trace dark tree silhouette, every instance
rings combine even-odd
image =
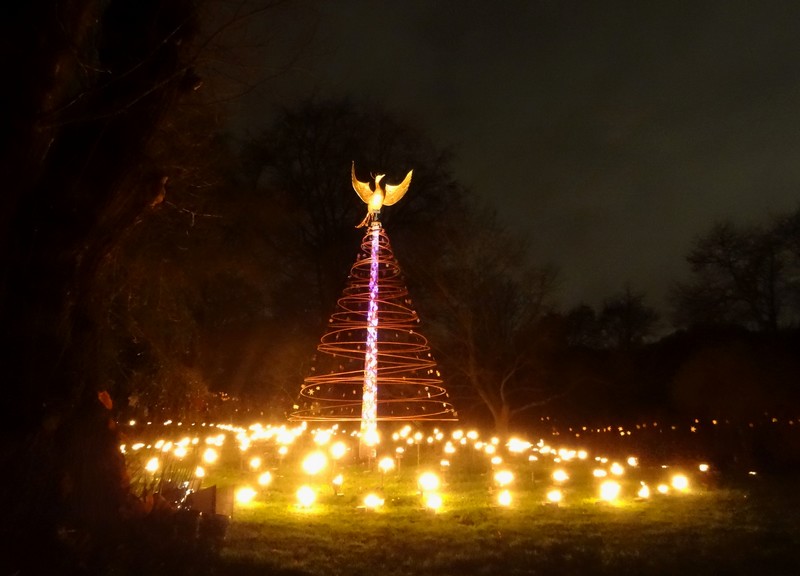
[[[114,399],[100,334],[109,327],[109,272],[121,246],[147,214],[169,207],[183,177],[173,123],[175,107],[198,98],[199,77],[196,72],[196,5],[192,2],[140,2],[79,0],[56,3],[36,0],[12,7],[2,24],[2,64],[15,89],[3,91],[2,104],[8,122],[0,135],[0,170],[7,193],[2,196],[2,231],[0,253],[4,266],[0,289],[0,366],[8,383],[2,409],[0,496],[6,504],[1,527],[3,540],[17,543],[2,565],[7,572],[63,573],[80,564],[97,573],[118,549],[119,522],[128,494],[112,413]],[[47,550],[49,554],[30,554],[31,550]]]
[[[694,276],[690,282],[676,284],[671,294],[675,312],[675,323],[681,327],[696,324],[736,324],[763,331],[772,331],[797,322],[799,312],[797,306],[798,283],[793,270],[797,270],[796,241],[796,228],[793,233],[792,218],[786,218],[768,227],[739,227],[728,222],[715,224],[710,232],[698,239],[687,258]]]

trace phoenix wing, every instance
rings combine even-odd
[[[357,179],[355,172],[354,163],[353,161],[351,171],[351,176],[352,184],[354,189],[362,200],[364,202],[368,204],[373,193],[368,183],[362,182]]]
[[[404,195],[408,189],[412,176],[413,170],[411,170],[400,184],[396,185],[385,185],[385,196],[383,201],[383,205],[390,206],[399,201]]]

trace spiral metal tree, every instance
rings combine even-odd
[[[377,421],[457,420],[456,412],[449,400],[427,340],[417,329],[419,322],[386,233],[376,218],[362,240],[360,254],[352,267],[347,285],[319,345],[313,375],[306,378],[300,392],[298,408],[291,416],[293,420],[327,421],[361,421],[362,443],[374,445]]]

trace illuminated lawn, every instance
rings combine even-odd
[[[348,449],[338,460],[333,456],[336,436],[315,445],[308,436],[285,443],[253,440],[235,445],[235,430],[229,430],[218,462],[208,466],[206,483],[239,488],[248,484],[256,492],[252,502],[236,504],[223,550],[212,572],[220,574],[378,574],[382,576],[409,574],[752,574],[800,574],[800,531],[794,519],[800,503],[794,479],[742,474],[720,479],[713,469],[703,472],[697,462],[659,464],[563,449],[538,442],[511,450],[506,442],[474,439],[459,444],[448,435],[409,443],[407,437],[385,442],[377,453],[392,456],[394,467],[383,472],[377,461],[362,464],[354,456],[358,446],[344,436]],[[419,478],[424,471],[437,474],[441,486],[429,490],[442,499],[438,510],[427,508]],[[304,462],[311,451],[325,454],[325,464],[318,470]],[[302,485],[315,492],[314,503],[300,503],[296,494]],[[368,510],[364,502],[369,493],[383,500],[383,505]],[[675,475],[683,475],[690,485],[684,491],[673,486]],[[619,495],[603,494],[602,484],[615,482]],[[554,505],[547,497],[555,489],[560,490],[562,501]],[[504,507],[497,498],[506,489],[512,502]],[[257,481],[267,470],[270,482],[262,487]],[[646,499],[636,495],[644,485],[651,491]],[[203,449],[201,441],[195,451],[199,459]],[[340,487],[331,481],[341,474]]]

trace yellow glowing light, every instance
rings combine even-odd
[[[452,434],[452,438],[457,441],[461,440],[464,436],[464,434],[463,430],[458,429],[460,430],[455,430]]]
[[[205,469],[201,466],[197,466],[195,470],[195,477],[200,478],[206,477],[205,476]]]
[[[596,468],[598,469],[594,469],[592,475],[596,478],[603,478],[607,476],[607,472],[606,470],[601,468]]]
[[[569,478],[567,472],[562,469],[558,469],[553,472],[552,477],[554,481],[559,482],[566,482]]]
[[[621,487],[619,483],[613,480],[606,480],[601,484],[600,489],[600,499],[607,501],[611,501],[615,500],[620,495]]]
[[[379,461],[378,466],[382,473],[386,473],[391,470],[395,468],[395,462],[393,458],[387,456],[383,458]]]
[[[496,452],[496,446],[492,444],[485,444],[484,447],[484,452],[488,455],[494,455]]]
[[[251,458],[249,462],[249,465],[251,469],[256,470],[261,467],[262,463],[262,459],[260,457],[256,456],[252,458]]]
[[[434,473],[430,472],[425,472],[419,476],[418,481],[418,485],[421,491],[426,493],[435,491],[439,489],[440,485],[440,480],[438,476]]]
[[[288,452],[288,447],[285,445],[283,445],[279,447],[278,452],[280,456],[285,456]]]
[[[665,484],[662,483],[657,486],[657,491],[661,494],[667,494],[669,491],[669,486]]]
[[[709,471],[710,468],[708,464],[704,463],[700,463],[698,467],[699,471],[704,472],[704,473]]]
[[[160,450],[163,446],[165,442],[164,440],[160,439],[154,444],[154,448]]]
[[[219,456],[217,451],[213,448],[208,447],[204,452],[202,457],[204,462],[208,464],[212,464],[217,461]]]
[[[136,442],[138,443],[134,443],[131,447],[132,450],[135,451],[139,450],[145,446],[145,444],[141,442]]]
[[[675,489],[679,491],[686,491],[689,486],[689,478],[682,474],[677,474],[672,477],[671,482],[671,486]]]
[[[340,441],[338,441],[331,445],[330,449],[330,453],[332,457],[336,460],[341,459],[345,455],[347,451],[347,447],[345,443]]]
[[[330,442],[333,433],[329,430],[324,430],[322,431],[318,431],[314,436],[314,442],[318,445],[323,446]]]
[[[513,481],[514,477],[513,473],[509,470],[500,470],[494,474],[494,479],[498,486],[505,486],[509,484]]]
[[[172,449],[173,445],[173,443],[171,442],[166,442],[162,445],[161,450],[164,452],[168,452]]]
[[[474,430],[470,430],[472,431],[468,431],[466,435],[468,439],[473,440],[477,439],[478,437],[478,432]]]
[[[145,466],[145,470],[148,472],[153,473],[157,471],[159,467],[159,463],[158,458],[154,457],[150,459],[149,459],[146,465]]]
[[[316,494],[315,490],[311,487],[307,485],[302,485],[298,490],[296,494],[298,505],[304,508],[308,508],[315,502],[316,498]]]
[[[642,499],[646,499],[650,497],[650,488],[644,483],[642,483],[637,493],[637,496]]]
[[[491,458],[491,461],[492,465],[497,466],[501,464],[502,464],[503,460],[502,457],[498,456],[495,456]]]
[[[635,456],[631,456],[627,458],[627,462],[628,466],[633,467],[637,467],[638,465],[638,460]]]
[[[317,474],[325,468],[327,464],[327,458],[323,452],[312,452],[303,460],[302,465],[303,470],[308,474],[313,475]]]
[[[531,443],[521,439],[517,438],[511,438],[507,444],[509,452],[516,453],[521,453],[528,450],[532,447]]]
[[[242,504],[247,504],[251,502],[255,497],[257,493],[254,489],[248,486],[245,486],[238,489],[235,494],[235,498],[237,503]]]
[[[611,474],[616,475],[614,476],[619,476],[623,475],[625,470],[623,466],[616,462],[615,462],[611,464],[610,470]]]
[[[512,496],[509,490],[505,489],[498,494],[497,501],[499,505],[504,506],[510,506],[512,502]]]
[[[560,489],[552,489],[547,492],[546,497],[549,502],[554,503],[560,503],[563,499],[563,495]]]
[[[177,458],[181,459],[186,456],[187,452],[186,448],[180,445],[175,447],[173,453]]]
[[[435,512],[441,508],[443,501],[441,496],[437,493],[431,493],[426,496],[425,501],[425,507],[430,510]]]
[[[343,475],[341,474],[337,474],[331,481],[334,486],[338,488],[342,487],[343,481]]]
[[[266,486],[270,484],[272,480],[272,476],[270,472],[266,471],[259,475],[258,480],[258,484],[262,486]]]
[[[455,453],[456,449],[452,443],[451,442],[447,442],[444,448],[444,452],[447,454],[451,454]]]
[[[368,509],[376,509],[384,504],[384,499],[374,493],[370,493],[365,496],[364,501],[364,506]]]
[[[586,460],[588,457],[588,452],[585,450],[579,450],[577,454],[578,458],[581,460]]]

